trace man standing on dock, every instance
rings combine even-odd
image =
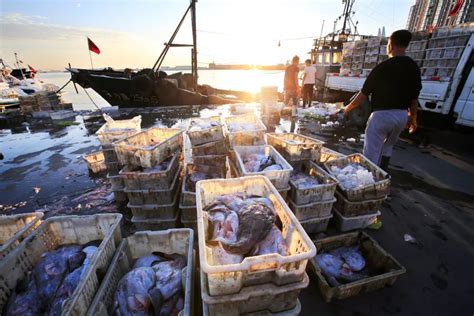
[[[414,132],[417,127],[416,123],[419,94],[422,88],[420,70],[417,64],[409,57],[404,55],[412,36],[408,30],[398,30],[391,34],[387,47],[387,52],[390,58],[375,67],[368,76],[361,91],[344,110],[346,118],[351,110],[361,105],[370,95],[372,111],[367,123],[363,153],[366,157],[383,169],[387,170],[394,146],[400,134],[404,129],[408,119],[410,124],[410,132]]]
[[[285,69],[284,84],[284,91],[285,105],[292,105],[292,116],[296,116],[296,106],[298,101],[299,91],[298,77],[299,69],[298,67],[299,63],[299,56],[294,56],[290,65]]]

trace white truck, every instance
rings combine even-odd
[[[474,34],[471,32],[466,44],[461,46],[444,46],[451,37],[447,36],[440,36],[430,39],[435,47],[431,47],[426,48],[426,57],[419,63],[423,63],[422,72],[422,88],[419,98],[419,102],[422,110],[453,117],[456,124],[467,126],[474,127]],[[333,92],[337,91],[352,92],[356,92],[361,89],[367,76],[359,76],[341,75],[338,73],[331,73],[326,76],[325,87]],[[454,52],[453,58],[447,59],[440,56],[434,57],[437,52],[449,50],[450,54]],[[449,76],[443,76],[429,75],[438,71],[445,73],[448,69],[450,71]],[[426,66],[428,61],[439,62],[433,66]],[[452,64],[445,64],[450,61]]]

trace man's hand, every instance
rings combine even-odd
[[[417,130],[417,123],[416,116],[412,115],[409,115],[409,133],[412,134]]]

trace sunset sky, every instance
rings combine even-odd
[[[90,37],[103,52],[99,55],[93,55],[94,67],[110,66],[118,68],[131,67],[151,67],[163,48],[163,44],[171,35],[189,3],[189,0],[87,0],[83,1],[55,0],[0,0],[0,57],[10,64],[14,61],[13,53],[17,52],[22,60],[39,69],[62,69],[70,62],[77,67],[90,67],[86,36]],[[313,39],[294,39],[319,36],[323,19],[325,20],[324,34],[332,31],[334,20],[341,14],[343,6],[340,0],[198,0],[197,7],[198,49],[200,66],[206,67],[208,62],[225,63],[270,64],[282,63],[296,54],[307,59]],[[385,26],[387,34],[396,29],[405,27],[409,9],[415,0],[356,0],[354,21],[359,21],[359,33],[376,35],[378,28]],[[176,48],[170,50],[164,64],[170,66],[190,64],[190,50],[186,48]],[[190,23],[186,22],[175,43],[191,43]]]

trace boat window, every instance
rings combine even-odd
[[[333,55],[333,64],[339,64],[341,61],[341,56],[342,56],[341,52],[334,52]]]

